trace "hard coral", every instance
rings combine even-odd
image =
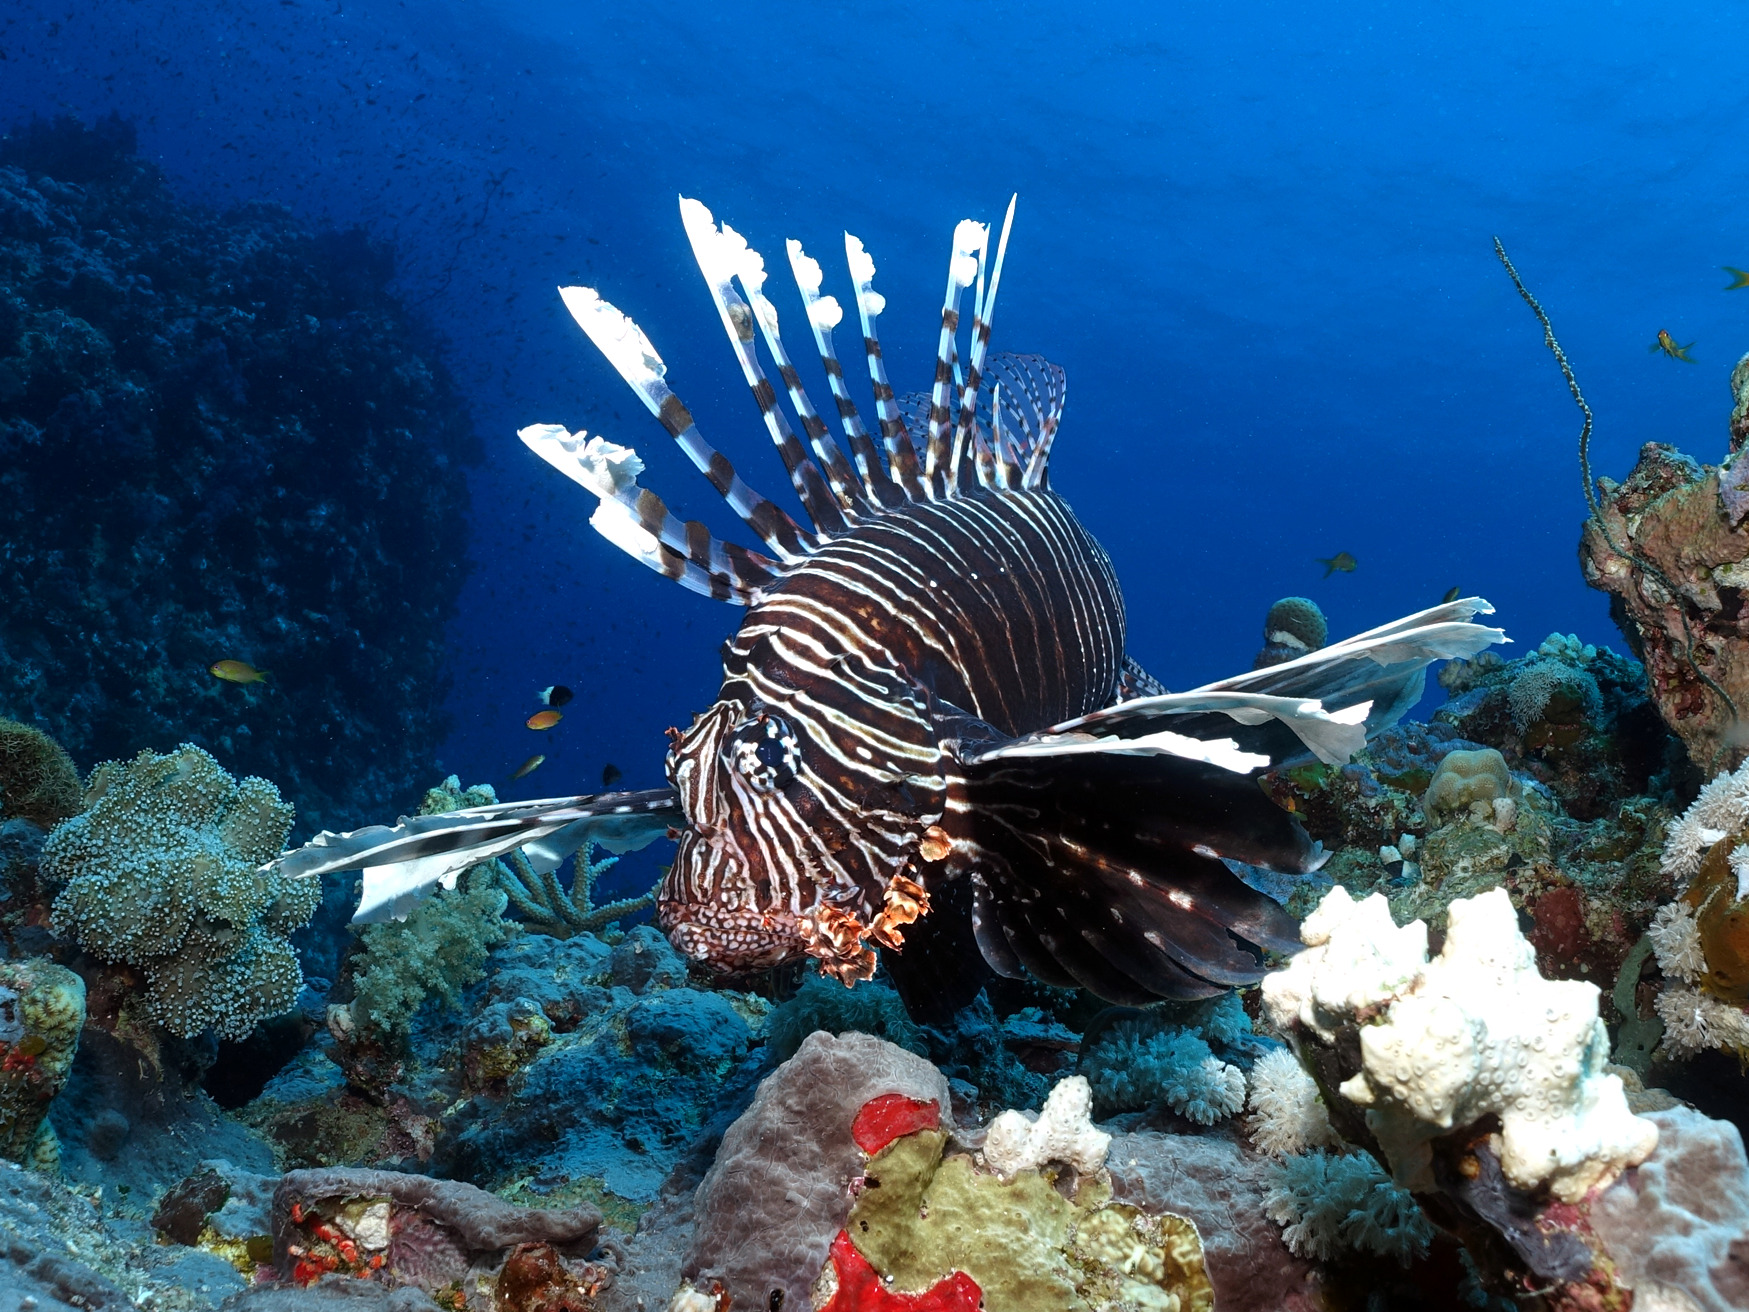
[[[78,813],[83,804],[80,779],[71,758],[53,739],[35,728],[0,717],[0,818],[28,820],[46,830]]]
[[[68,1079],[85,1016],[85,987],[78,974],[41,959],[0,963],[0,1157],[28,1164],[48,1150],[43,1135],[52,1143],[53,1131],[44,1120],[50,1102]]]
[[[1292,660],[1325,646],[1328,638],[1327,620],[1315,601],[1301,597],[1286,597],[1274,603],[1267,614],[1264,626],[1264,646],[1254,661],[1254,668],[1263,668]]]
[[[257,868],[280,853],[294,816],[271,783],[255,777],[236,782],[203,749],[187,744],[162,757],[144,751],[130,763],[108,762],[96,768],[86,789],[86,811],[57,828],[43,847],[43,878],[63,886],[54,904],[55,924],[104,961],[140,967],[148,982],[144,1000],[153,1018],[177,1036],[192,1037],[211,1026],[222,1038],[245,1038],[260,1021],[291,1009],[303,977],[287,935],[310,919],[321,895],[317,882],[264,875]]]
[[[1452,751],[1445,755],[1428,786],[1422,804],[1430,822],[1462,814],[1479,802],[1487,804],[1491,815],[1495,800],[1512,800],[1517,793],[1505,761],[1500,752],[1490,747],[1474,751]]]
[[[1314,1152],[1285,1157],[1277,1169],[1276,1183],[1264,1200],[1268,1216],[1283,1227],[1283,1237],[1294,1253],[1326,1261],[1344,1249],[1393,1258],[1404,1266],[1427,1250],[1434,1231],[1411,1194],[1394,1183],[1367,1154]]]

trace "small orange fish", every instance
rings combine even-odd
[[[526,722],[526,727],[532,730],[547,730],[554,726],[563,718],[559,711],[548,709],[536,713],[528,718]]]
[[[1723,270],[1733,276],[1733,281],[1724,290],[1733,290],[1749,288],[1749,271],[1728,266],[1721,266]]]
[[[218,661],[209,667],[209,673],[222,680],[240,684],[248,684],[264,682],[271,672],[256,669],[247,662],[237,660],[228,659]]]
[[[510,777],[512,781],[520,779],[530,774],[542,764],[547,757],[543,754],[536,754],[527,759],[523,764],[516,769]]]
[[[1695,343],[1679,344],[1667,330],[1660,329],[1654,342],[1648,349],[1650,354],[1661,352],[1670,358],[1693,362],[1687,353]]]
[[[1331,558],[1315,558],[1318,563],[1325,565],[1326,569],[1325,578],[1329,577],[1335,572],[1354,572],[1357,566],[1357,561],[1350,553],[1341,552]]]

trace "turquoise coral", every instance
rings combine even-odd
[[[317,882],[263,874],[258,868],[281,852],[294,814],[269,781],[252,777],[236,782],[206,751],[186,743],[165,756],[142,751],[131,763],[108,762],[95,769],[85,791],[86,811],[56,828],[44,845],[41,868],[45,880],[62,887],[52,909],[55,927],[104,961],[138,967],[148,980],[144,1001],[152,1019],[179,1037],[194,1037],[210,1027],[223,1039],[244,1039],[260,1021],[290,1010],[302,985],[302,973],[288,934],[309,921],[321,897]]]

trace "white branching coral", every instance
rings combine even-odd
[[[1362,1069],[1339,1088],[1344,1099],[1362,1108],[1400,1183],[1413,1190],[1431,1189],[1431,1141],[1446,1132],[1493,1115],[1501,1121],[1501,1164],[1508,1181],[1526,1191],[1545,1185],[1562,1201],[1573,1201],[1649,1156],[1657,1144],[1657,1125],[1630,1113],[1620,1079],[1604,1072],[1610,1040],[1598,1013],[1598,989],[1587,982],[1542,979],[1506,891],[1498,889],[1450,904],[1448,937],[1438,958],[1426,960],[1424,924],[1395,928],[1381,894],[1357,904],[1339,884],[1301,928],[1309,948],[1262,985],[1266,1012],[1277,1030],[1304,1025],[1329,1043],[1339,1030],[1357,1033]]]
[[[1662,1050],[1664,1055],[1677,1059],[1690,1057],[1710,1048],[1718,1048],[1749,1056],[1749,1014],[1696,988],[1666,988],[1655,1000],[1655,1009],[1665,1028]]]
[[[1668,978],[1692,984],[1706,971],[1706,964],[1693,911],[1685,902],[1677,901],[1658,908],[1648,928],[1647,935],[1661,972]]]
[[[1004,1177],[1054,1161],[1066,1162],[1082,1174],[1096,1173],[1104,1164],[1111,1136],[1094,1128],[1090,1118],[1092,1091],[1084,1076],[1071,1076],[1059,1082],[1052,1090],[1036,1120],[1015,1109],[1002,1112],[990,1125],[983,1149],[986,1163]]]
[[[1707,852],[1719,841],[1749,823],[1749,761],[1736,771],[1721,773],[1701,789],[1695,801],[1670,827],[1662,859],[1662,870],[1684,881],[1695,874]],[[1744,876],[1739,872],[1740,889]]]
[[[1341,1146],[1341,1141],[1331,1124],[1317,1086],[1290,1051],[1277,1048],[1265,1053],[1256,1061],[1250,1073],[1249,1109],[1252,1115],[1250,1138],[1259,1151],[1278,1157],[1304,1153],[1312,1148]]]

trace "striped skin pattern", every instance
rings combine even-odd
[[[911,902],[928,907],[923,887],[961,863],[923,856],[932,828],[939,831],[955,761],[939,727],[956,709],[1011,737],[1109,705],[1123,673],[1124,609],[1109,558],[1060,497],[1048,491],[981,492],[901,507],[828,542],[754,606],[728,647],[719,701],[676,741],[667,766],[689,821],[657,900],[660,922],[686,954],[732,972],[757,969],[806,953],[846,981],[873,973],[874,956],[861,937],[897,947]]]

